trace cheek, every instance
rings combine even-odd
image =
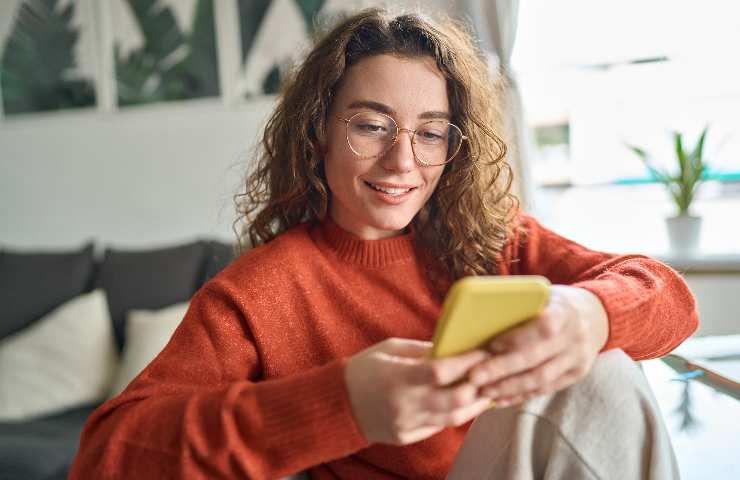
[[[422,202],[425,204],[427,203],[437,188],[440,179],[443,171],[445,167],[431,167],[436,169],[433,171],[425,171],[423,175],[426,186]]]
[[[427,169],[424,176],[425,177],[425,181],[430,187],[431,191],[435,190],[444,170],[445,166],[439,166],[437,167],[433,167],[432,166],[433,170]]]
[[[334,194],[341,192],[350,191],[354,190],[355,178],[362,173],[357,168],[356,162],[351,162],[352,158],[348,158],[335,150],[333,153],[328,154],[325,158],[325,173],[330,192]]]
[[[357,178],[367,173],[367,170],[373,166],[366,162],[358,161],[358,159],[351,151],[347,145],[344,134],[340,137],[333,138],[324,159],[325,174],[331,191],[335,193],[342,191],[357,190]]]

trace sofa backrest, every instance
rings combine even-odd
[[[105,290],[118,347],[122,348],[125,341],[125,318],[128,311],[134,309],[158,309],[187,300],[209,279],[230,263],[233,258],[233,246],[222,242],[211,240],[199,240],[189,243],[152,249],[106,249],[101,259],[94,259],[92,244],[85,245],[81,250],[69,252],[23,252],[10,250],[0,251],[0,305],[4,306],[0,315],[0,339],[25,328],[63,303],[83,293],[99,288]]]

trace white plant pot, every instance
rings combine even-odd
[[[680,215],[666,218],[670,246],[673,251],[686,253],[694,251],[699,247],[702,218],[688,215]]]

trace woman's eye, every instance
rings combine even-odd
[[[416,134],[420,135],[423,140],[430,141],[439,141],[443,139],[443,135],[439,133],[434,131],[421,131]]]
[[[385,132],[385,128],[383,125],[369,124],[362,124],[358,125],[358,127],[361,132],[372,133],[381,133]]]

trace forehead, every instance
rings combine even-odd
[[[445,78],[439,70],[431,57],[421,57],[409,58],[390,55],[376,55],[362,60],[348,69],[339,87],[334,107],[342,110],[359,101],[368,101],[380,103],[389,107],[400,120],[416,118],[424,112],[432,111],[449,112],[449,105]]]

